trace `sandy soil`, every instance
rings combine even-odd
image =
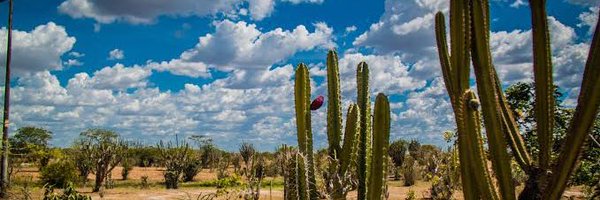
[[[113,172],[113,178],[117,187],[113,189],[104,190],[99,193],[91,193],[91,187],[93,183],[93,176],[89,175],[90,182],[88,186],[83,186],[76,189],[83,194],[90,195],[94,199],[121,200],[165,200],[172,199],[197,200],[199,195],[217,192],[215,188],[193,187],[193,183],[189,184],[181,184],[180,189],[174,190],[170,190],[164,189],[161,184],[164,169],[160,168],[133,168],[127,181],[120,180],[121,176],[121,167],[116,167]],[[398,200],[405,199],[409,191],[413,191],[418,199],[422,199],[429,196],[430,182],[417,181],[415,185],[408,187],[402,186],[402,181],[388,181],[390,200]],[[282,188],[273,188],[271,191],[268,187],[261,190],[261,199],[272,200],[279,200],[283,199],[283,193]],[[21,179],[32,177],[32,181],[37,181],[39,175],[36,168],[27,168],[21,170],[15,177]],[[195,177],[195,181],[204,181],[216,179],[216,173],[204,170]],[[25,193],[22,186],[16,186],[11,189],[13,196],[11,199],[24,199]],[[32,199],[42,199],[43,191],[39,186],[28,189]],[[139,184],[142,176],[147,176],[152,187],[145,189],[140,188]],[[575,196],[581,196],[580,188],[573,188],[565,194]],[[462,192],[456,191],[454,197],[457,199],[462,199]],[[356,199],[356,192],[352,192],[348,195],[348,199]],[[237,199],[235,194],[217,199]],[[232,192],[239,189],[235,189],[227,189]]]

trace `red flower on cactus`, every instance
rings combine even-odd
[[[324,97],[320,95],[321,96],[319,96],[311,102],[310,109],[312,110],[316,110],[320,108],[323,104],[324,100]]]

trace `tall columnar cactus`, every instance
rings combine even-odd
[[[371,125],[370,104],[368,86],[368,66],[363,62],[358,65],[358,104],[351,104],[348,109],[346,120],[345,130],[342,130],[342,119],[340,83],[337,53],[333,50],[328,52],[327,62],[328,99],[327,120],[327,126],[329,165],[328,171],[324,172],[325,186],[330,199],[344,199],[351,188],[352,175],[350,170],[356,156],[359,164],[357,167],[359,178],[359,199],[367,199],[367,191],[372,189],[372,197],[379,196],[384,192],[385,182],[384,178],[385,158],[389,141],[389,103],[383,94],[378,95],[376,116],[377,124],[377,141],[371,141]],[[307,157],[305,167],[314,166],[312,156],[312,135],[310,131],[310,112],[309,108],[310,90],[308,71],[305,65],[300,64],[296,72],[295,93],[298,140],[300,151]],[[307,170],[307,178],[302,177],[303,169],[299,169],[299,191],[302,191],[303,180],[307,180],[309,187],[315,183],[314,172],[310,173],[311,168]],[[370,158],[377,153],[373,165],[370,165]],[[371,155],[371,143],[375,143],[373,155]],[[302,168],[303,162],[299,162],[298,166]],[[317,199],[311,193],[310,199]],[[371,180],[371,184],[367,185],[367,179]]]
[[[505,146],[510,146],[512,154],[519,165],[529,175],[524,191],[519,195],[519,199],[559,199],[564,191],[568,178],[576,165],[588,132],[597,114],[600,100],[600,26],[596,27],[584,73],[577,107],[569,128],[567,138],[556,162],[552,163],[549,155],[552,144],[552,128],[554,124],[551,51],[545,6],[545,0],[531,0],[534,70],[536,89],[535,115],[538,127],[538,140],[540,147],[537,162],[531,160],[511,111],[506,102],[491,57],[489,42],[489,2],[485,0],[452,0],[450,4],[450,34],[452,45],[449,54],[446,39],[444,16],[441,12],[436,15],[436,35],[440,60],[445,84],[452,103],[458,130],[458,145],[464,195],[466,199],[515,199],[515,189],[511,179],[510,162]],[[486,165],[487,161],[480,129],[479,110],[480,103],[488,140],[487,144],[496,181],[493,180]],[[470,60],[473,64],[480,101],[469,88]]]
[[[326,186],[331,199],[344,199],[351,188],[351,174],[348,170],[350,167],[352,156],[356,149],[356,144],[359,124],[358,122],[360,114],[357,105],[351,104],[348,109],[343,144],[341,147],[342,129],[342,120],[340,83],[338,61],[338,57],[336,51],[329,51],[327,58],[327,76],[328,90],[327,131],[329,146],[328,150],[330,163],[328,171],[325,175]]]
[[[299,191],[309,191],[309,196],[299,195],[301,200],[308,199],[318,199],[318,192],[316,186],[316,181],[314,169],[314,162],[312,138],[311,121],[310,98],[311,90],[308,69],[305,64],[300,64],[296,70],[295,85],[295,106],[296,112],[297,134],[299,151],[301,154],[298,165],[300,166],[298,172]]]
[[[358,199],[366,199],[367,191],[367,180],[369,169],[370,158],[371,152],[370,153],[371,145],[371,107],[369,85],[369,72],[368,65],[364,62],[360,62],[357,68],[357,101],[360,112],[360,124],[359,131],[358,150],[357,163],[358,185]]]
[[[370,167],[369,184],[367,190],[367,195],[369,200],[383,200],[386,195],[384,194],[386,177],[387,161],[386,156],[389,143],[390,125],[390,108],[388,99],[384,94],[380,93],[376,98],[373,125],[373,138],[372,161]]]

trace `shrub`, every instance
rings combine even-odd
[[[149,188],[148,178],[149,177],[145,175],[141,177],[141,180],[140,187],[143,189]]]
[[[411,186],[415,184],[416,174],[416,169],[415,171],[416,165],[415,159],[411,157],[413,156],[408,156],[405,160],[403,168],[404,182],[404,186]]]
[[[404,199],[409,200],[414,200],[416,199],[416,195],[414,191],[413,190],[409,190],[409,191],[406,198]]]
[[[133,163],[131,159],[124,159],[122,165],[122,169],[121,173],[122,177],[122,180],[127,180],[130,172],[133,168]]]
[[[189,153],[190,149],[188,144],[184,144],[181,146],[178,145],[173,147],[170,143],[165,146],[161,141],[158,146],[162,160],[166,169],[164,175],[165,185],[167,189],[178,189],[178,182],[180,177],[183,172],[185,163],[189,162]]]
[[[183,173],[183,177],[182,177],[184,182],[189,182],[193,181],[194,177],[201,171],[202,165],[201,161],[198,159],[191,159],[184,163]]]
[[[199,186],[204,187],[215,187],[220,189],[223,188],[234,187],[242,185],[242,181],[241,177],[236,175],[233,175],[228,177],[202,182],[199,185]]]
[[[41,169],[40,175],[40,179],[43,184],[55,187],[56,188],[63,188],[67,187],[70,182],[76,182],[78,177],[75,166],[73,163],[66,161],[60,161],[58,162],[54,162],[49,164]]]
[[[394,180],[399,180],[400,176],[399,169],[403,164],[404,160],[407,150],[408,143],[406,141],[399,139],[401,140],[397,140],[390,144],[388,151],[389,156],[393,162],[394,173]]]
[[[93,199],[89,196],[80,194],[73,188],[73,186],[71,182],[69,182],[66,187],[63,191],[63,194],[60,194],[54,193],[54,187],[53,187],[49,185],[45,185],[44,188],[45,191],[43,200],[89,200]]]

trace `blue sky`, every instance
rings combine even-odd
[[[339,52],[344,107],[356,98],[354,71],[357,63],[364,60],[370,65],[372,93],[384,92],[392,98],[392,138],[416,139],[424,143],[445,145],[441,133],[454,127],[452,114],[440,75],[433,34],[433,14],[438,11],[448,12],[447,0],[388,0],[384,1],[336,0],[183,0],[177,1],[101,0],[56,0],[50,1],[14,0],[14,70],[11,130],[30,125],[43,127],[54,132],[53,146],[68,146],[78,134],[88,128],[105,128],[115,130],[126,138],[152,144],[160,140],[172,140],[175,134],[182,136],[201,134],[210,135],[221,148],[233,150],[243,141],[254,143],[260,150],[271,150],[281,143],[296,144],[292,89],[293,70],[300,61],[309,64],[313,83],[313,96],[326,94],[324,63],[327,49],[334,48]],[[549,23],[551,28],[556,82],[567,94],[565,105],[572,105],[577,96],[591,35],[590,31],[597,19],[599,2],[583,0],[557,0],[548,2]],[[531,79],[531,45],[529,8],[523,0],[491,0],[492,28],[492,51],[499,74],[505,85]],[[313,127],[317,147],[325,146],[325,108],[313,113]],[[0,6],[0,35],[6,35],[6,2]],[[5,62],[6,36],[1,39],[0,61]]]

